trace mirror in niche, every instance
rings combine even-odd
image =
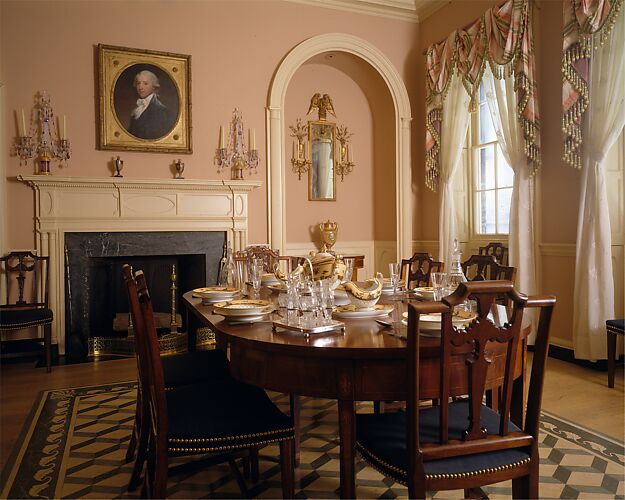
[[[335,168],[335,147],[336,127],[336,123],[321,121],[309,121],[308,126],[310,154],[311,164],[309,170],[309,201],[335,200],[335,185],[336,181]]]

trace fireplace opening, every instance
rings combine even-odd
[[[204,286],[205,264],[203,255],[180,255],[176,256],[167,256],[92,258],[90,264],[90,270],[93,286],[91,292],[89,316],[89,331],[91,337],[127,336],[129,307],[126,286],[122,277],[122,268],[124,264],[130,264],[134,270],[142,269],[146,278],[155,314],[158,319],[159,330],[168,328],[172,311],[179,316],[181,310],[180,293],[198,287]],[[174,320],[180,332],[182,326],[179,318]],[[175,292],[172,297],[172,282],[175,286]],[[173,283],[171,276],[175,269],[175,279]]]
[[[107,344],[116,345],[114,339],[127,338],[129,331],[129,309],[126,289],[122,276],[122,265],[127,264],[144,271],[150,292],[160,333],[176,330],[182,332],[181,300],[182,294],[194,288],[215,284],[226,236],[224,232],[190,232],[65,233],[66,253],[65,278],[66,282],[65,321],[66,358],[68,362],[79,362],[87,360],[90,352],[94,351],[94,340],[97,345]],[[172,296],[172,268],[176,270],[176,291],[174,297],[176,328],[171,328]]]

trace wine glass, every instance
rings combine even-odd
[[[260,290],[264,268],[264,262],[262,258],[253,258],[250,263],[250,276],[253,289],[254,293],[254,298],[259,298],[260,294]]]
[[[344,281],[351,281],[355,262],[355,258],[344,258],[345,269],[344,276]]]
[[[400,268],[400,263],[389,263],[389,268],[391,285],[393,289],[393,296],[396,296],[397,292],[397,288],[399,280]]]
[[[433,297],[435,301],[440,301],[445,294],[447,286],[447,273],[443,272],[431,272],[431,279],[433,291]]]

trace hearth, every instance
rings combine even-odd
[[[180,311],[180,296],[189,289],[216,283],[226,234],[220,231],[197,232],[192,231],[140,232],[82,232],[65,234],[66,263],[65,268],[65,348],[67,361],[74,362],[86,360],[88,356],[90,340],[112,338],[127,337],[127,330],[119,327],[120,321],[129,311],[125,287],[121,271],[123,265],[127,263],[145,272],[155,310],[166,318],[171,311],[171,280],[172,266],[175,266],[177,278],[176,310]]]

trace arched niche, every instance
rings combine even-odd
[[[355,36],[339,33],[330,33],[313,37],[296,46],[282,61],[275,74],[271,85],[266,115],[268,135],[268,212],[269,242],[272,247],[284,251],[286,247],[286,194],[284,189],[288,158],[284,157],[285,126],[286,128],[284,106],[288,85],[297,69],[309,59],[319,54],[332,51],[342,51],[356,56],[364,60],[376,70],[387,85],[394,106],[395,124],[396,213],[397,255],[398,260],[404,255],[412,255],[412,224],[410,134],[411,111],[407,91],[401,78],[388,58],[370,43]]]

